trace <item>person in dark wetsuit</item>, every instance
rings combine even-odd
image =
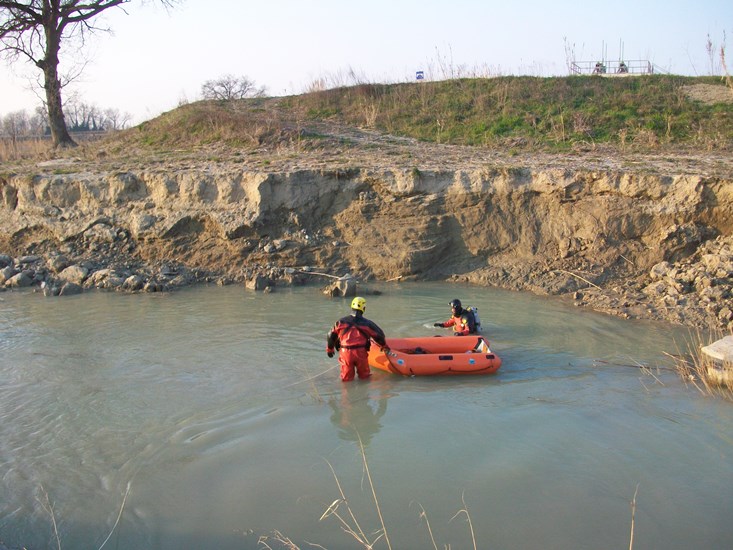
[[[468,309],[462,308],[461,300],[455,299],[449,303],[452,311],[452,317],[445,322],[433,324],[436,327],[453,327],[454,336],[461,336],[478,333],[475,318],[473,312]]]
[[[340,376],[342,381],[352,381],[356,373],[360,379],[367,379],[371,374],[368,359],[368,351],[372,340],[382,347],[386,347],[385,335],[381,328],[371,321],[363,316],[367,301],[361,297],[355,297],[351,304],[352,313],[336,322],[327,337],[327,343],[326,352],[329,357],[333,357],[337,348],[339,352],[339,361],[341,368]]]

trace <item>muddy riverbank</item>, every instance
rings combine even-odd
[[[641,155],[592,148],[563,155],[521,154],[478,148],[428,144],[353,128],[319,123],[298,129],[299,135],[319,134],[319,145],[306,147],[291,139],[280,146],[239,152],[212,146],[190,151],[146,152],[110,142],[86,146],[64,157],[6,165],[0,179],[0,288],[36,287],[53,296],[92,289],[162,291],[203,281],[245,283],[262,288],[318,280],[314,272],[341,276],[347,273],[369,284],[390,279],[451,280],[559,296],[577,305],[631,318],[652,318],[699,327],[733,329],[733,163],[727,156],[683,151]]]

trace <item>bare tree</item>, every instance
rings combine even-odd
[[[96,31],[107,30],[94,27],[91,20],[107,9],[128,3],[132,0],[36,0],[14,1],[0,0],[0,52],[11,62],[19,58],[26,58],[43,72],[43,81],[50,128],[54,146],[65,147],[76,145],[69,133],[65,123],[61,91],[62,85],[58,72],[61,44],[69,40],[78,39],[83,41],[85,34]],[[177,0],[160,0],[167,5],[172,5]]]
[[[217,79],[206,81],[202,86],[202,95],[204,99],[224,100],[241,99],[248,97],[261,97],[265,95],[266,91],[265,87],[257,88],[254,81],[245,76],[240,77],[236,77],[232,75],[226,75]]]
[[[131,115],[128,113],[121,113],[117,108],[109,108],[103,111],[104,119],[104,129],[108,131],[119,130],[127,127],[131,119]]]
[[[27,135],[30,125],[26,111],[17,111],[5,115],[2,120],[2,133],[11,138],[14,143],[16,139],[21,136]]]
[[[48,123],[49,118],[46,109],[42,106],[38,106],[30,118],[30,135],[40,136],[50,133],[50,129]]]
[[[121,130],[129,126],[132,116],[128,113],[121,113],[117,108],[110,108],[102,109],[95,105],[84,102],[75,97],[73,97],[65,103],[64,110],[68,128],[70,132],[79,132],[92,131],[101,132]],[[39,106],[33,112],[19,111],[0,116],[0,136],[13,138],[24,137],[37,137],[47,135],[51,132],[48,126],[48,114],[43,106]]]
[[[66,105],[65,109],[65,113],[69,130],[73,132],[85,132],[89,131],[96,132],[116,130],[122,129],[128,124],[131,117],[130,113],[121,114],[119,110],[114,108],[100,109],[98,106],[81,101],[76,98],[72,98]]]

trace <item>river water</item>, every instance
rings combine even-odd
[[[733,548],[733,404],[703,395],[677,378],[665,353],[678,353],[692,337],[685,330],[648,322],[626,321],[572,308],[551,299],[481,288],[429,283],[378,285],[381,295],[367,296],[367,315],[393,337],[445,333],[431,324],[449,317],[448,301],[455,297],[479,307],[485,334],[504,362],[499,374],[489,377],[407,378],[376,371],[369,381],[339,382],[337,364],[324,353],[326,332],[334,321],[348,312],[348,300],[323,298],[317,287],[282,289],[268,295],[233,287],[198,287],[168,294],[123,295],[91,292],[58,300],[15,291],[0,294],[0,537],[7,545],[46,548],[178,549],[183,548],[249,549],[279,546],[276,532],[300,547],[359,548],[335,515],[324,514],[337,499],[346,496],[335,512],[373,541],[383,522],[387,535],[376,543],[376,548],[474,548],[517,549],[628,548],[632,531],[635,549]]]

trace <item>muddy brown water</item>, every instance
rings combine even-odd
[[[62,548],[99,548],[111,534],[104,548],[202,548],[235,549],[263,548],[260,538],[276,549],[275,531],[302,547],[358,548],[334,515],[321,517],[344,493],[358,523],[371,541],[382,526],[369,483],[371,479],[391,548],[431,548],[430,530],[438,547],[473,548],[472,529],[479,548],[628,548],[635,494],[634,547],[666,549],[733,548],[730,512],[733,507],[733,405],[698,393],[670,371],[666,353],[676,353],[691,337],[685,330],[658,323],[626,321],[568,307],[552,299],[476,287],[425,283],[380,285],[381,296],[367,296],[367,314],[393,336],[443,334],[431,324],[449,316],[448,301],[455,297],[479,308],[486,336],[505,364],[495,377],[405,378],[376,371],[369,382],[340,383],[335,361],[324,354],[326,330],[348,310],[346,300],[324,298],[316,287],[285,289],[268,295],[246,291],[243,287],[197,287],[169,294],[124,295],[93,292],[63,299],[47,299],[38,294],[7,292],[0,295],[0,539],[10,546],[58,547],[47,503],[51,503]],[[352,522],[343,502],[336,511]],[[384,537],[374,547],[387,548]]]

